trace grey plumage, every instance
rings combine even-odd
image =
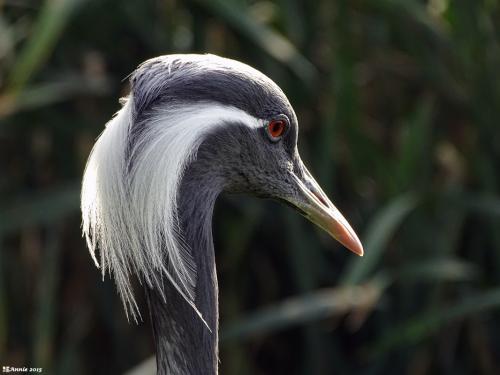
[[[244,193],[283,201],[320,226],[356,253],[362,255],[362,247],[352,229],[314,180],[303,164],[297,150],[298,125],[296,115],[282,90],[266,76],[245,64],[211,55],[170,55],[146,61],[131,76],[131,93],[123,108],[109,123],[94,147],[85,172],[82,191],[83,231],[94,259],[98,263],[95,249],[100,248],[100,262],[104,273],[108,270],[113,274],[126,309],[135,317],[138,312],[130,282],[132,275],[144,282],[156,344],[158,372],[162,374],[217,374],[218,291],[211,225],[215,201],[221,192]],[[281,125],[279,135],[271,135],[270,125],[277,120]]]
[[[294,112],[285,95],[279,87],[265,75],[247,65],[231,60],[212,55],[193,55],[170,55],[157,57],[143,63],[131,76],[130,80],[135,99],[134,114],[139,117],[146,115],[153,106],[172,105],[180,103],[215,102],[240,109],[257,118],[265,119],[277,114],[283,113],[290,117],[295,117]]]

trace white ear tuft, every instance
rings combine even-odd
[[[154,108],[147,118],[138,124],[132,124],[133,100],[132,96],[124,102],[123,107],[108,123],[93,148],[88,160],[83,179],[81,202],[83,233],[95,264],[100,265],[96,253],[98,247],[103,278],[107,271],[113,275],[127,314],[137,321],[140,313],[134,297],[131,281],[132,274],[151,288],[156,288],[164,296],[162,279],[167,278],[201,317],[195,305],[196,265],[178,230],[177,207],[177,192],[184,171],[189,161],[196,157],[196,152],[208,132],[216,126],[229,122],[244,123],[252,127],[262,126],[262,122],[238,109],[211,103],[200,103],[193,105],[179,105],[166,108]],[[133,143],[130,138],[132,127],[141,131],[134,133]]]

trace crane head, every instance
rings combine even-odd
[[[212,55],[171,55],[146,61],[132,76],[132,87],[141,101],[135,103],[136,113],[143,114],[148,118],[148,108],[179,105],[180,111],[196,113],[201,117],[205,112],[211,120],[198,119],[199,124],[193,123],[193,127],[202,127],[201,123],[211,123],[210,128],[205,131],[203,142],[213,141],[219,149],[219,163],[226,179],[224,189],[231,192],[242,192],[283,201],[324,230],[348,249],[358,255],[363,256],[363,246],[348,222],[323,191],[301,160],[297,147],[298,131],[298,122],[294,111],[283,91],[268,77],[246,64]]]
[[[193,301],[196,276],[189,252],[179,243],[176,228],[178,190],[187,169],[193,161],[204,162],[211,182],[221,191],[252,194],[285,202],[357,255],[363,255],[363,247],[351,226],[323,191],[301,160],[297,147],[298,121],[293,109],[282,90],[267,76],[243,63],[212,55],[166,55],[146,61],[130,76],[131,93],[123,102],[123,107],[108,124],[92,150],[84,176],[82,192],[83,232],[95,261],[99,265],[95,252],[100,247],[100,263],[103,274],[108,270],[113,273],[124,303],[132,312],[138,311],[128,277],[133,273],[148,285],[161,287],[161,277],[166,276],[189,303]]]

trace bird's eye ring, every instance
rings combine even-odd
[[[285,119],[276,119],[270,121],[267,126],[267,130],[270,137],[272,141],[278,141],[282,136],[285,132],[287,127],[287,123]]]

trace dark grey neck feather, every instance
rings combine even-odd
[[[178,211],[183,237],[192,252],[197,268],[196,305],[211,329],[211,332],[178,292],[165,281],[166,303],[155,290],[147,290],[148,300],[156,350],[158,374],[168,374],[211,375],[217,373],[218,351],[218,290],[212,233],[212,217],[215,200],[223,188],[223,179],[218,168],[219,163],[214,162],[210,147],[201,146],[197,160],[188,167],[183,177],[178,196]]]

